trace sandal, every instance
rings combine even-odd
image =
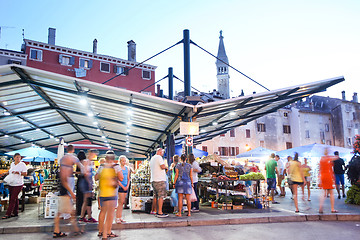
[[[85,232],[81,230],[77,231],[73,233],[74,236],[78,236],[84,234]]]
[[[63,232],[59,232],[57,233],[53,232],[53,238],[59,238],[67,236],[67,234]]]
[[[7,219],[12,217],[10,216],[6,215],[1,218],[3,219]]]
[[[98,232],[98,236],[97,234],[98,237],[102,237],[103,233],[102,232]]]
[[[332,213],[338,213],[338,210],[334,210],[332,211],[330,212]]]
[[[106,236],[109,238],[112,238],[117,237],[119,236],[114,233],[112,232]]]
[[[175,216],[180,217],[182,217],[181,212],[180,214],[179,212],[175,214]]]
[[[115,220],[116,224],[120,224],[122,222],[121,219],[122,218],[116,218],[116,222]]]

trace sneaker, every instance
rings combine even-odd
[[[338,199],[341,199],[341,197],[342,196],[338,195]]]
[[[98,221],[97,220],[93,218],[89,218],[88,220],[87,218],[87,222],[93,223],[97,223]]]
[[[152,215],[156,215],[156,211],[151,211],[150,214]]]
[[[199,212],[199,209],[192,209],[191,212]]]
[[[165,213],[161,214],[157,214],[156,216],[159,218],[164,218],[168,217],[168,214],[163,214]]]
[[[83,218],[81,217],[77,220],[80,222],[87,222],[87,221],[84,216]]]
[[[343,194],[343,198],[347,197],[345,196],[347,195]]]

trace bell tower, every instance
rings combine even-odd
[[[229,68],[227,64],[229,64],[224,45],[224,43],[221,29],[219,40],[220,38],[219,44],[216,64],[217,70],[217,88],[220,95],[222,97],[225,99],[230,99],[229,80],[230,76],[229,75],[229,71],[228,73]]]

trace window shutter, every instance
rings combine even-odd
[[[239,153],[239,147],[236,147],[236,155],[240,154]]]
[[[59,54],[59,60],[58,60],[61,65],[62,63],[63,54]]]
[[[113,68],[114,73],[118,74],[118,71],[117,73],[118,66],[116,65],[114,65],[114,70]]]
[[[124,75],[128,75],[129,71],[129,68],[125,67],[123,68],[124,70]]]
[[[222,147],[218,147],[219,156],[220,155],[222,155],[221,148]]]
[[[225,154],[223,155],[228,156],[229,156],[228,151],[229,153],[228,148],[225,147]]]
[[[38,53],[37,59],[40,60],[42,60],[42,51],[37,51]]]
[[[74,65],[75,63],[75,57],[70,57],[70,65]]]
[[[93,65],[93,61],[91,60],[89,60],[89,69],[91,69]]]
[[[36,59],[36,50],[31,50],[30,53],[30,58],[32,59]]]

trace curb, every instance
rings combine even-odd
[[[274,223],[295,222],[318,221],[360,221],[360,214],[298,214],[300,215],[284,216],[256,217],[244,218],[217,219],[201,220],[175,220],[160,222],[139,222],[118,224],[114,224],[112,228],[114,230],[134,229],[157,228],[179,227],[198,226],[221,225],[255,224],[262,223]],[[23,233],[44,233],[53,231],[53,224],[48,226],[36,226],[14,227],[0,227],[0,234]],[[96,231],[99,224],[93,223],[79,225],[86,231]],[[62,231],[68,232],[72,231],[72,227],[69,223],[61,226]]]

